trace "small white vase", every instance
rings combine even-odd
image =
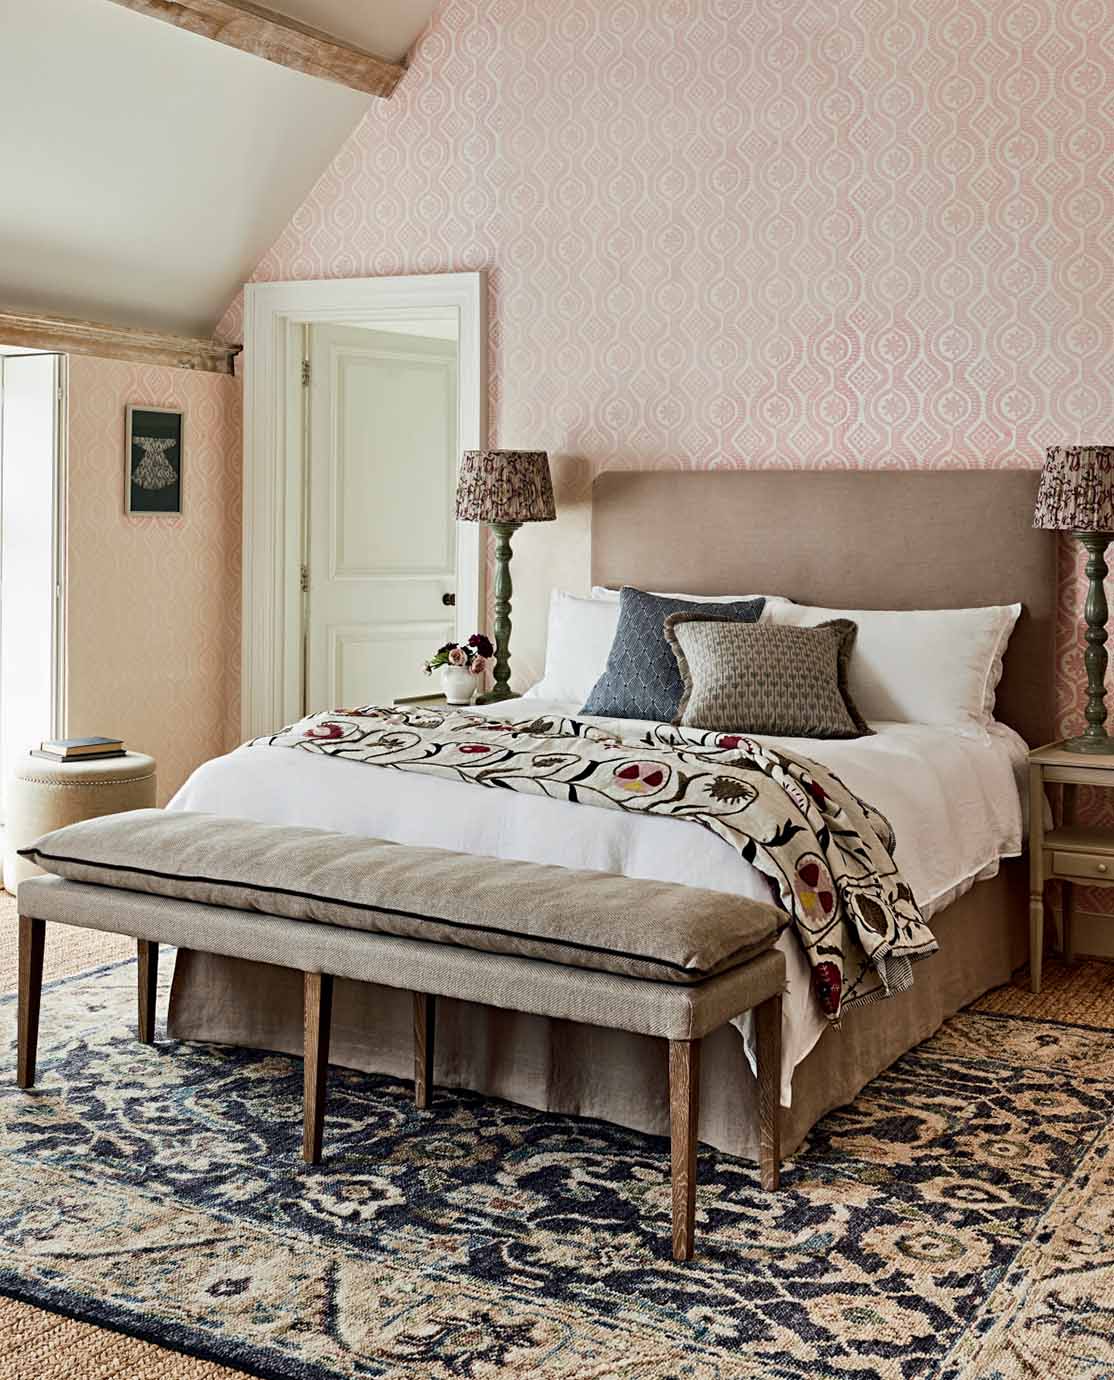
[[[470,705],[476,692],[479,678],[470,671],[462,667],[449,665],[443,665],[440,672],[441,688],[449,705]]]

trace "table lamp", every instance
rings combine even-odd
[[[484,450],[464,452],[457,485],[456,516],[459,521],[488,522],[495,534],[495,653],[493,689],[479,697],[478,703],[494,703],[514,697],[510,687],[510,649],[512,581],[510,571],[512,534],[525,522],[554,521],[556,516],[547,452]]]
[[[1084,660],[1089,681],[1085,715],[1087,726],[1083,734],[1062,744],[1066,750],[1083,753],[1114,753],[1114,741],[1106,731],[1107,714],[1105,680],[1108,658],[1106,649],[1108,612],[1104,583],[1108,570],[1104,555],[1114,533],[1114,446],[1049,446],[1041,476],[1035,510],[1034,527],[1073,532],[1088,554],[1086,573],[1090,582],[1083,615],[1086,623]]]

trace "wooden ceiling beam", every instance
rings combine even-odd
[[[245,0],[112,0],[118,5],[292,69],[378,97],[389,98],[406,70],[403,65],[382,58],[297,21]]]
[[[218,342],[80,320],[4,311],[0,308],[0,344],[40,351],[92,355],[126,361],[227,374],[234,373],[233,360],[243,347]]]

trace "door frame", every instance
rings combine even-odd
[[[484,272],[248,284],[245,289],[244,358],[243,586],[241,727],[245,739],[272,732],[302,716],[303,678],[303,602],[299,579],[303,545],[304,443],[302,420],[300,331],[290,328],[321,323],[374,327],[390,315],[398,319],[456,310],[458,317],[458,442],[460,451],[485,448],[487,433],[487,296]],[[481,524],[457,524],[457,637],[466,637],[480,626],[484,595],[483,533]]]
[[[4,404],[4,369],[6,361],[31,356],[51,358],[54,362],[54,431],[52,485],[52,591],[50,732],[53,737],[62,737],[66,731],[66,565],[67,561],[66,520],[68,445],[68,356],[64,352],[23,347],[0,347],[0,423]],[[3,512],[5,497],[0,473],[0,517]],[[0,657],[3,653],[4,631],[0,624]],[[0,425],[0,467],[2,463],[3,435]],[[4,802],[0,799],[0,821],[4,812]],[[5,773],[10,764],[4,763]]]

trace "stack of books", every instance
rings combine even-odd
[[[119,739],[103,737],[87,737],[44,741],[37,750],[32,750],[32,755],[57,762],[73,762],[107,758],[117,758],[127,755],[124,743]]]

